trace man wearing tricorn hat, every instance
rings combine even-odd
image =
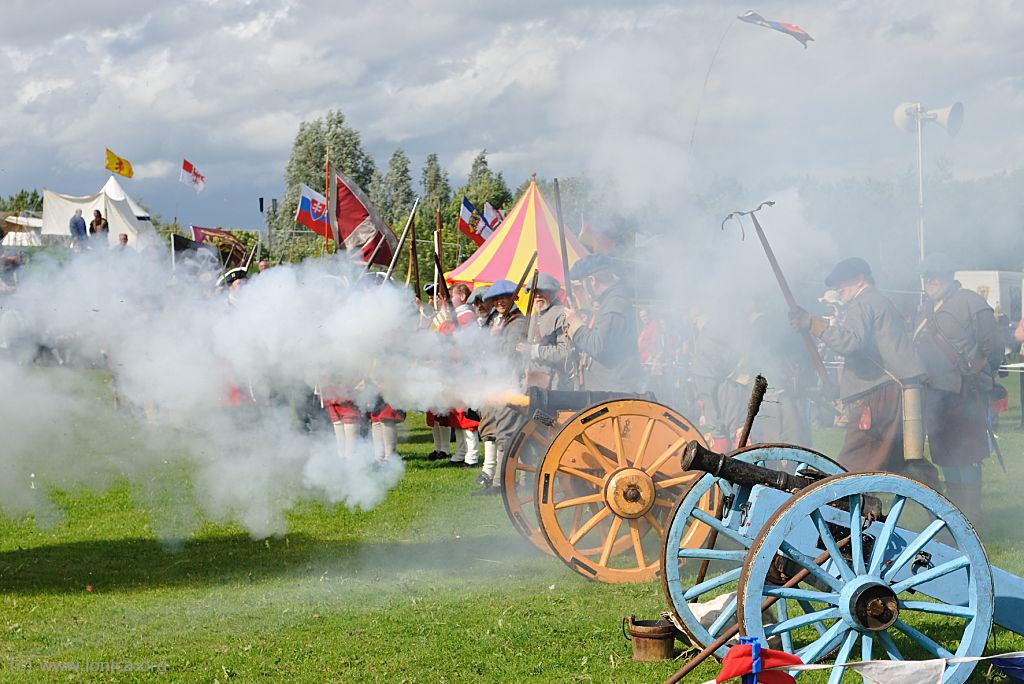
[[[595,311],[592,320],[585,322],[579,312],[568,307],[565,311],[567,330],[573,349],[581,358],[580,365],[583,377],[583,390],[636,391],[641,383],[641,371],[637,341],[638,335],[631,293],[614,272],[612,260],[604,254],[590,254],[577,261],[570,270],[570,279],[581,283],[593,303]]]
[[[793,328],[808,330],[844,359],[844,367],[840,382],[840,398],[850,411],[845,439],[838,461],[850,471],[900,470],[926,483],[937,483],[934,466],[923,458],[923,443],[908,442],[909,450],[904,450],[904,417],[911,427],[920,426],[920,384],[925,372],[900,313],[892,302],[874,286],[874,279],[869,265],[860,257],[850,257],[839,262],[825,280],[825,284],[836,291],[846,310],[845,320],[840,324],[798,309],[790,315]],[[904,391],[911,402],[910,412],[904,415]]]
[[[978,293],[962,288],[954,278],[953,261],[945,254],[934,253],[922,262],[921,273],[926,299],[922,304],[914,334],[914,341],[930,377],[925,402],[925,422],[932,459],[942,468],[947,494],[973,521],[978,522],[981,516],[981,463],[989,454],[987,427],[988,398],[995,385],[994,377],[1002,361],[1003,352],[993,311]]]

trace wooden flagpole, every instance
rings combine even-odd
[[[576,308],[577,305],[573,296],[572,288],[569,273],[570,269],[569,266],[564,222],[562,213],[560,193],[558,180],[556,177],[553,182],[556,214],[556,219],[558,223],[558,229],[560,253],[562,262],[563,278],[563,284],[567,301],[572,308]]]
[[[331,201],[330,180],[329,149],[325,157],[325,196],[327,205],[328,219],[328,231],[333,235],[336,222],[335,212],[334,212]],[[325,232],[324,241],[324,255],[329,253],[328,237]]]
[[[443,261],[442,225],[440,207],[439,202],[436,208],[436,225],[434,239],[435,266],[434,279],[434,301],[435,311],[437,308],[437,300],[439,281],[444,278],[443,270],[444,266]]]

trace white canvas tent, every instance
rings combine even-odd
[[[117,245],[119,233],[125,233],[128,237],[128,245],[138,249],[140,241],[156,240],[155,232],[149,220],[149,216],[124,190],[112,175],[98,194],[87,196],[77,196],[65,195],[44,189],[43,198],[43,223],[41,231],[42,235],[70,236],[70,220],[76,209],[80,209],[87,224],[91,219],[94,210],[98,209],[107,220],[109,227],[108,240],[111,245]]]
[[[2,227],[4,235],[0,245],[7,247],[36,247],[43,245],[39,234],[42,224],[42,220],[34,217],[20,216],[5,216]]]
[[[111,175],[101,190],[101,192],[106,194],[114,200],[126,200],[136,218],[141,221],[150,221],[151,217],[145,209],[135,202],[133,198],[127,194],[115,176]]]

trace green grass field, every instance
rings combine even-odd
[[[406,476],[377,509],[359,512],[306,503],[290,510],[287,535],[255,542],[239,527],[207,524],[182,543],[161,542],[153,531],[160,526],[145,498],[126,481],[104,492],[56,492],[63,519],[47,529],[30,518],[0,518],[0,681],[295,682],[659,682],[682,663],[633,663],[619,623],[626,614],[653,619],[668,606],[659,584],[610,586],[588,581],[521,540],[507,519],[499,497],[469,497],[476,471],[441,467],[426,460],[429,436],[419,415],[411,417],[401,450],[407,464]],[[992,562],[1024,575],[1019,488],[1024,433],[1012,431],[1019,418],[1015,381],[1010,386],[1013,407],[1001,440],[1009,475],[991,461],[986,465],[985,537]],[[110,661],[154,664],[165,671],[126,673],[85,672]],[[1000,631],[990,643],[990,652],[1024,649],[1024,639]],[[816,448],[834,454],[840,438],[836,430],[820,431]],[[700,682],[714,677],[719,668],[711,661],[686,680]],[[60,663],[78,663],[78,673],[43,671]]]

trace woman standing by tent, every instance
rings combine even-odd
[[[89,229],[90,236],[95,238],[98,237],[106,238],[109,231],[108,221],[102,217],[100,210],[96,209],[93,213],[93,220],[90,222]]]

